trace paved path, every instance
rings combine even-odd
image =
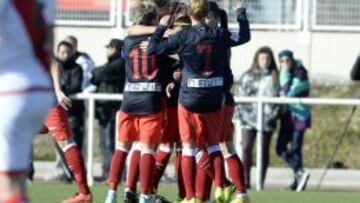
[[[321,188],[323,190],[356,190],[360,191],[360,170],[354,170],[332,169],[328,171]],[[270,168],[266,179],[265,188],[274,189],[285,189],[289,185],[292,180],[292,173],[289,169],[283,168]],[[36,161],[35,164],[35,179],[41,180],[45,180],[54,174],[55,168],[55,162],[44,162]],[[310,180],[308,186],[309,189],[316,189],[321,175],[323,171],[322,169],[307,169],[311,174]],[[169,181],[173,181],[175,178],[174,173],[174,168],[171,164],[167,170],[164,178],[162,179]],[[100,176],[101,172],[101,166],[99,163],[95,163],[94,170],[95,176]],[[252,185],[255,189],[255,167],[252,170]]]

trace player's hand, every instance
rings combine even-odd
[[[170,15],[166,15],[162,17],[159,23],[159,25],[166,26],[168,26],[169,25],[171,16]]]
[[[245,8],[246,8],[246,0],[238,0],[238,2],[236,4],[236,9]]]
[[[169,83],[166,88],[166,94],[168,98],[170,98],[172,94],[172,92],[175,88],[175,83],[171,82],[173,83]]]
[[[142,51],[146,52],[148,47],[149,47],[149,41],[142,41],[139,46]]]
[[[60,105],[61,106],[67,111],[72,107],[72,103],[70,99],[61,91],[57,91],[56,94],[56,95],[58,102]]]

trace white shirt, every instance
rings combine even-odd
[[[20,58],[27,57],[33,57],[33,52],[32,45],[27,32],[19,14],[10,0],[1,0],[0,7],[0,57],[0,69],[6,65],[14,62]]]
[[[0,65],[0,69],[5,64],[13,62],[23,57],[32,57],[34,53],[33,52],[32,43],[28,35],[27,31],[20,15],[18,11],[10,0],[1,0],[0,3]],[[38,0],[39,3],[43,3],[43,13],[45,20],[48,25],[52,25],[54,21],[54,0]]]
[[[45,72],[38,59],[36,58],[33,47],[33,43],[26,28],[25,23],[21,16],[20,10],[16,8],[12,0],[0,0],[0,81],[2,85],[0,87],[0,92],[2,91],[17,90],[37,86],[47,86],[49,83],[49,78]],[[46,19],[45,21],[52,24],[53,20],[49,13],[55,11],[51,3],[54,0],[40,0],[45,2],[44,7],[43,14]],[[23,5],[31,2],[26,1],[22,1]],[[35,5],[29,4],[29,9]]]

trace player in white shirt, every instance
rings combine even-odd
[[[1,110],[0,117],[0,202],[5,203],[23,203],[27,202],[26,189],[26,174],[33,138],[40,130],[43,125],[44,119],[53,102],[52,87],[49,72],[50,55],[52,48],[52,26],[54,10],[53,5],[53,0],[44,0],[40,1],[34,0],[0,0],[0,7],[0,106]]]

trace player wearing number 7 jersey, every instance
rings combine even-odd
[[[223,160],[219,145],[221,129],[219,124],[221,123],[221,108],[223,101],[224,68],[226,64],[226,51],[229,47],[241,44],[244,38],[248,38],[250,36],[243,36],[241,31],[239,31],[238,39],[233,41],[230,37],[230,33],[226,30],[215,28],[211,28],[205,24],[204,20],[208,13],[208,2],[205,0],[190,0],[189,13],[192,23],[192,28],[182,31],[171,37],[166,41],[160,41],[168,25],[169,16],[164,17],[150,41],[148,49],[148,54],[166,55],[177,52],[183,65],[179,101],[179,124],[181,139],[183,145],[182,162],[182,170],[186,192],[186,198],[185,202],[196,202],[197,193],[195,196],[195,162],[196,148],[202,148],[206,147],[210,155],[210,164],[216,169],[219,164],[223,164]],[[215,169],[214,178],[214,183],[216,187],[222,187],[225,183],[221,171]],[[242,202],[248,202],[247,198]]]
[[[162,79],[161,72],[158,65],[158,58],[154,55],[150,55],[140,48],[140,43],[150,37],[149,35],[141,36],[130,36],[124,39],[124,45],[123,49],[126,62],[126,81],[124,91],[124,98],[122,102],[121,110],[118,112],[116,128],[117,135],[116,150],[112,159],[108,181],[110,189],[105,203],[111,203],[116,202],[116,191],[124,168],[127,155],[133,142],[139,141],[141,148],[140,169],[141,191],[140,202],[150,202],[153,198],[152,181],[155,165],[155,149],[161,140],[163,124],[162,87],[161,83]],[[155,25],[157,21],[157,14],[155,5],[148,1],[144,1],[135,6],[132,12],[135,24],[142,25]]]

